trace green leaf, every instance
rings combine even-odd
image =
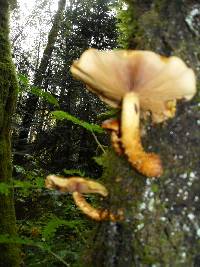
[[[32,190],[43,189],[44,187],[44,179],[40,177],[37,177],[32,180],[28,181],[30,180],[23,181],[15,179],[13,180],[14,186],[14,188],[18,190],[18,192],[22,193],[24,197],[25,196],[28,196]]]
[[[98,115],[98,119],[99,118],[103,120],[115,117],[117,117],[118,113],[119,113],[119,109],[113,109],[115,108],[111,109],[105,112]]]
[[[6,235],[1,234],[0,237],[0,243],[9,244],[19,244],[32,246],[36,246],[46,250],[47,249],[48,251],[48,247],[44,244],[40,242],[36,242],[30,239],[26,238],[21,238],[16,236],[12,236]]]
[[[64,169],[63,172],[67,175],[74,175],[75,174],[81,176],[85,176],[85,172],[80,170],[74,169],[69,169],[71,170]]]
[[[45,240],[48,240],[54,237],[56,231],[59,227],[64,225],[67,226],[72,229],[76,228],[80,223],[80,221],[78,220],[64,220],[60,219],[57,217],[52,217],[45,227],[44,228],[42,232],[42,235]]]
[[[40,242],[36,242],[33,240],[26,238],[23,237],[23,238],[15,236],[4,235],[0,235],[0,243],[5,244],[19,244],[24,245],[37,247],[41,249],[46,251],[56,258],[58,260],[62,262],[65,266],[69,267],[69,264],[63,260],[60,256],[55,253],[51,251],[50,247],[45,243]]]
[[[18,78],[20,83],[22,87],[26,87],[25,91],[29,91],[33,94],[41,98],[51,104],[57,106],[55,107],[59,107],[59,104],[57,100],[51,93],[43,91],[41,88],[31,85],[30,87],[30,83],[28,77],[22,74],[18,74]],[[20,87],[23,92],[24,90],[25,89]]]
[[[10,188],[11,186],[6,183],[1,182],[0,185],[0,194],[8,195],[9,193]]]
[[[102,156],[97,156],[99,157],[93,157],[94,161],[100,166],[103,166],[104,164],[104,160]]]
[[[29,81],[28,77],[22,74],[18,74],[18,79],[21,84],[25,86],[29,86]]]
[[[25,167],[23,167],[19,165],[14,165],[15,171],[18,173],[25,174],[26,172],[24,168]]]
[[[44,179],[45,178],[37,177],[34,182],[36,187],[39,188],[44,188]]]
[[[35,86],[31,86],[31,93],[39,97],[40,97],[45,100],[49,103],[55,105],[57,107],[59,107],[59,104],[57,100],[51,93],[43,91],[42,89]]]
[[[51,112],[55,119],[56,118],[58,120],[62,120],[66,119],[72,122],[81,126],[89,131],[93,132],[102,133],[105,131],[98,125],[97,124],[93,124],[83,121],[68,113],[63,111],[54,111],[52,112]]]
[[[156,193],[157,191],[158,193],[159,188],[157,184],[152,184],[151,187],[152,192]]]

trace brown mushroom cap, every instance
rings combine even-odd
[[[149,51],[129,51],[125,50],[105,51],[99,51],[95,49],[87,49],[82,55],[79,60],[75,61],[71,67],[71,71],[74,76],[87,84],[89,90],[93,91],[95,93],[104,101],[110,105],[115,107],[120,106],[122,98],[127,92],[134,91],[138,94],[142,111],[150,111],[154,122],[160,122],[174,116],[176,100],[181,99],[190,100],[194,95],[196,91],[196,86],[195,75],[192,69],[188,68],[184,62],[179,57],[164,57]]]

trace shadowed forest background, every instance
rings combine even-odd
[[[31,9],[25,10],[21,2],[0,0],[0,46],[1,114],[8,114],[0,117],[0,162],[0,266],[5,267],[31,266],[35,267],[50,266],[133,267],[200,267],[200,99],[199,90],[191,102],[178,104],[176,117],[154,127],[150,121],[143,125],[145,134],[143,138],[145,149],[160,154],[164,167],[164,174],[159,179],[147,179],[133,170],[123,159],[118,159],[111,150],[109,135],[99,126],[106,119],[110,118],[118,112],[108,107],[94,95],[86,90],[84,84],[74,79],[69,70],[72,62],[90,47],[102,50],[123,49],[151,50],[162,55],[170,56],[175,55],[183,59],[195,72],[197,79],[197,89],[199,89],[200,65],[200,1],[182,0],[171,1],[161,0],[134,0],[126,1],[86,0],[61,0],[57,1],[36,0]],[[45,177],[51,173],[67,177],[74,176],[89,177],[104,182],[111,191],[111,198],[107,204],[115,208],[112,200],[118,193],[114,180],[108,180],[109,172],[116,173],[117,166],[133,177],[133,191],[134,199],[129,199],[127,205],[133,205],[133,213],[130,221],[112,226],[112,222],[95,222],[88,218],[76,207],[70,194],[47,190],[44,185]],[[101,206],[103,201],[94,195],[88,195],[86,200],[94,206]],[[10,4],[10,49],[6,38],[8,31],[6,27],[8,12],[7,8]],[[10,140],[12,144],[12,155],[9,154]],[[13,62],[16,70],[16,77],[13,66]],[[7,98],[6,105],[3,98]]]

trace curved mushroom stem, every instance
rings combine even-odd
[[[72,195],[76,205],[79,207],[82,212],[90,217],[95,220],[100,221],[102,220],[102,216],[100,216],[104,213],[101,213],[101,211],[91,206],[86,200],[83,196],[83,195],[78,192],[73,192],[73,194]]]
[[[117,220],[121,220],[123,219],[123,215],[115,215],[110,212],[107,210],[103,210],[97,209],[93,207],[88,203],[83,195],[78,192],[73,192],[73,198],[76,204],[82,212],[94,220],[98,221],[107,220],[115,221]]]
[[[158,177],[162,175],[163,170],[162,169],[162,165],[159,156],[153,153],[146,153],[143,148],[141,142],[139,126],[140,112],[139,102],[139,98],[137,94],[133,92],[130,92],[125,95],[123,99],[122,105],[121,124],[121,139],[125,154],[126,154],[130,163],[140,172],[146,176],[154,177]]]

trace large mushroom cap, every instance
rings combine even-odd
[[[160,122],[174,116],[174,112],[176,104],[176,100],[181,99],[190,100],[194,95],[196,91],[196,85],[195,76],[193,70],[187,67],[183,61],[177,57],[164,57],[149,51],[129,51],[125,50],[105,51],[99,51],[95,49],[87,49],[82,55],[79,60],[76,60],[71,67],[71,71],[74,76],[87,84],[89,90],[94,92],[104,101],[110,105],[115,107],[119,106],[123,97],[127,92],[132,91],[138,93],[141,108],[143,112],[150,111],[154,122]]]

